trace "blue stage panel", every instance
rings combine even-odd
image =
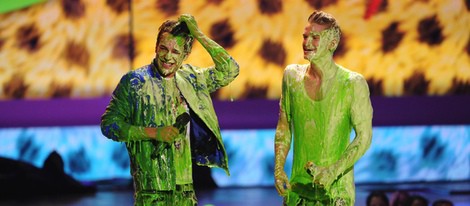
[[[424,181],[451,181],[470,180],[470,125],[454,125],[450,126],[419,126],[373,127],[373,140],[370,148],[355,166],[355,182],[360,183],[390,183]],[[21,128],[6,128],[0,129],[0,156],[28,162],[38,167],[42,167],[43,162],[52,151],[57,151],[63,158],[66,172],[81,181],[93,181],[126,178],[130,178],[128,154],[123,143],[114,142],[103,136],[98,126],[76,126],[74,127],[43,127]],[[222,134],[228,155],[231,177],[226,176],[224,171],[216,168],[212,170],[212,176],[218,185],[222,187],[233,186],[273,186],[274,150],[274,129],[249,129],[245,130],[223,130]],[[290,175],[291,153],[286,163],[286,172]]]

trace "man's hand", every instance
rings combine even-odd
[[[155,128],[155,134],[154,138],[159,141],[167,142],[171,143],[172,142],[178,137],[179,133],[178,129],[172,126],[163,126],[165,127],[161,127]]]
[[[275,185],[278,192],[280,196],[286,196],[288,191],[289,189],[290,191],[291,187],[288,178],[286,174],[283,170],[276,170],[274,175],[275,179]]]
[[[195,19],[192,15],[188,14],[183,14],[179,17],[178,21],[183,22],[186,24],[189,30],[193,36],[198,37],[196,36],[200,33],[199,28]]]
[[[315,163],[314,163],[310,161],[308,161],[305,166],[305,168],[308,174],[314,178],[315,178],[318,173],[318,168]]]
[[[308,174],[312,176],[312,182],[314,186],[318,186],[317,185],[322,187],[328,191],[336,178],[337,178],[335,174],[332,172],[330,167],[324,167],[315,165],[313,162],[310,161],[306,163],[305,168],[306,169]]]

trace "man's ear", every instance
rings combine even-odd
[[[338,40],[337,39],[333,39],[330,43],[328,47],[329,50],[332,51],[336,49],[338,45]]]

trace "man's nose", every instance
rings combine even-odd
[[[171,52],[167,52],[164,56],[165,61],[166,60],[170,60],[171,58]]]
[[[313,38],[309,37],[307,38],[306,39],[306,45],[311,45],[313,42]]]

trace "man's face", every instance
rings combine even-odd
[[[181,67],[182,63],[186,57],[186,53],[184,49],[185,38],[178,36],[174,36],[171,34],[166,32],[161,35],[160,43],[156,47],[156,56],[157,68],[161,75],[165,77],[172,77],[179,68]]]
[[[330,39],[326,37],[327,33],[325,31],[326,25],[321,25],[314,23],[308,23],[304,29],[303,38],[303,43],[304,59],[308,60],[311,62],[320,59],[329,53],[328,48],[328,44],[327,40]]]

